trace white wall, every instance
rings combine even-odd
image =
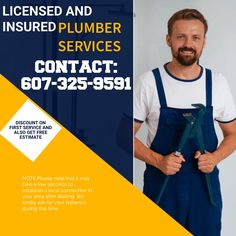
[[[162,65],[171,60],[171,54],[169,48],[165,43],[165,38],[167,31],[167,21],[174,12],[184,8],[195,8],[201,11],[208,21],[209,29],[207,36],[207,44],[200,60],[200,64],[211,69],[222,73],[226,76],[236,102],[236,92],[235,94],[236,85],[236,1],[230,0],[225,1],[217,0],[200,0],[196,1],[182,0],[177,1],[169,0],[135,0],[135,46],[135,83],[138,83],[138,76],[147,71]],[[222,236],[231,236],[236,235],[235,216],[236,218],[236,154],[233,154],[225,160],[219,165],[221,184],[223,199],[223,203]],[[134,166],[135,166],[135,185],[142,191],[143,179],[144,164],[136,159]],[[146,132],[145,126],[137,135],[145,142]],[[218,137],[222,139],[221,131],[217,128]]]

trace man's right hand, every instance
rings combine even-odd
[[[141,123],[135,122],[134,129],[134,151],[135,157],[159,169],[166,175],[173,175],[177,173],[180,170],[182,162],[186,162],[183,156],[181,155],[177,157],[172,153],[166,156],[164,156],[154,151],[147,147],[138,139],[137,139],[135,135],[141,126]]]
[[[173,153],[170,154],[162,157],[157,164],[157,167],[166,175],[173,175],[177,173],[181,168],[182,166],[182,162],[185,162],[185,160],[183,156],[182,155],[178,156],[177,156]]]

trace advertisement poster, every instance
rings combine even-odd
[[[201,4],[188,6],[183,2],[178,6],[169,1],[115,0],[111,1],[105,0],[42,0],[38,1],[28,0],[2,0],[0,4],[0,148],[0,173],[1,177],[0,214],[1,222],[0,235],[90,235],[147,235],[188,236],[193,235],[188,231],[151,200],[143,194],[144,162],[140,163],[134,156],[134,112],[135,88],[138,83],[140,75],[171,60],[171,56],[167,53],[168,49],[164,47],[167,21],[174,12],[184,8],[199,8],[211,20],[211,15]],[[224,67],[221,71],[229,75],[231,71]],[[140,138],[145,140],[147,135],[141,132]]]

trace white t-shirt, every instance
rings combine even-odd
[[[190,104],[199,103],[206,105],[206,81],[205,68],[203,68],[198,78],[188,81],[179,79],[170,74],[167,70],[166,66],[159,68],[168,107],[177,108],[193,108]],[[134,117],[136,121],[145,122],[147,123],[148,129],[147,145],[150,146],[152,141],[154,138],[157,130],[160,111],[160,104],[155,79],[152,70],[142,75],[136,87],[134,103]],[[212,96],[213,118],[219,122],[230,122],[236,118],[236,112],[234,102],[227,82],[222,74],[212,72]]]

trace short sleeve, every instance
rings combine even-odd
[[[230,88],[227,81],[223,75],[219,74],[216,82],[215,94],[212,95],[214,96],[213,98],[215,101],[215,108],[216,106],[215,113],[215,120],[219,121],[217,122],[227,123],[233,121],[236,117],[236,112],[235,105]]]
[[[147,93],[144,81],[145,77],[144,75],[140,77],[140,78],[136,85],[135,89],[134,98],[134,120],[137,122],[143,122],[145,121],[148,114],[148,102]]]

